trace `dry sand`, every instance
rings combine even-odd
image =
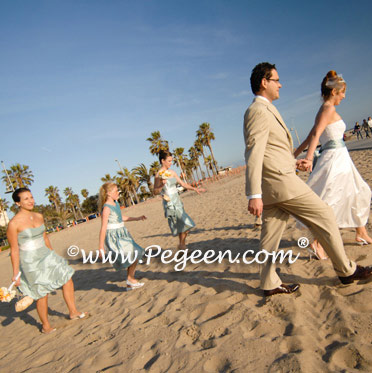
[[[172,264],[165,265],[153,258],[151,265],[140,265],[136,276],[147,284],[141,289],[124,293],[124,273],[115,271],[109,264],[84,264],[77,258],[69,261],[75,270],[74,278],[78,308],[93,315],[87,320],[69,321],[61,290],[49,297],[50,322],[59,329],[51,335],[42,335],[35,305],[18,315],[14,310],[14,304],[0,303],[1,336],[0,349],[0,372],[7,372],[222,372],[372,372],[372,283],[341,286],[329,262],[309,260],[306,251],[298,249],[296,240],[302,235],[291,218],[281,243],[281,248],[290,249],[301,255],[295,264],[279,266],[283,282],[297,282],[301,284],[301,290],[294,295],[275,296],[266,300],[259,288],[258,265],[230,264],[226,259],[220,264],[188,264],[184,271],[176,272]],[[236,254],[249,249],[258,250],[260,232],[254,229],[254,218],[247,213],[243,174],[238,174],[207,185],[208,192],[200,196],[190,192],[181,195],[186,209],[198,226],[188,236],[189,250],[230,250]],[[136,241],[144,247],[155,244],[167,249],[177,247],[177,238],[171,236],[162,208],[160,199],[156,199],[122,211],[129,216],[147,215],[148,220],[143,222],[130,222],[126,224]],[[49,236],[56,252],[67,258],[66,249],[73,244],[85,250],[97,249],[100,218]],[[355,244],[353,229],[341,230],[348,256],[362,265],[372,264],[371,246],[361,247]],[[351,152],[357,167],[370,186],[372,185],[372,150]],[[0,257],[0,284],[5,287],[11,277],[11,266],[8,252],[1,252]]]

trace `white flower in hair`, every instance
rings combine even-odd
[[[329,88],[337,88],[339,85],[344,84],[346,83],[344,79],[343,78],[342,74],[337,74],[336,76],[329,78],[325,85]]]

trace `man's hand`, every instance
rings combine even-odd
[[[312,161],[307,159],[301,159],[296,161],[296,168],[300,170],[301,171],[312,171]]]
[[[263,203],[261,198],[253,198],[249,200],[248,205],[248,211],[252,214],[258,217],[260,217],[262,213],[263,209]]]

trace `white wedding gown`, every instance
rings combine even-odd
[[[336,216],[337,223],[339,228],[358,227],[362,227],[366,225],[369,216],[371,197],[371,191],[368,185],[362,178],[353,163],[346,147],[339,147],[334,149],[327,149],[321,152],[313,171],[310,175],[307,183],[315,193],[319,195],[321,199],[331,206]],[[338,140],[342,139],[346,126],[343,120],[339,120],[327,126],[319,139],[322,146],[330,140]]]

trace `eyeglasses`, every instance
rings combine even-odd
[[[277,83],[280,83],[279,79],[274,79],[270,78],[265,80],[272,81],[273,81]]]

